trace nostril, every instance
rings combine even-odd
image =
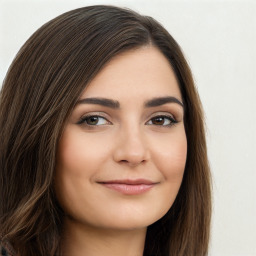
[[[128,163],[128,161],[126,160],[122,160],[119,162],[124,163]]]
[[[143,159],[143,160],[134,161],[133,159],[133,161],[123,160],[119,161],[119,163],[130,166],[131,167],[135,167],[146,162],[147,161]]]

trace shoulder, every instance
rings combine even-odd
[[[0,240],[0,256],[17,256],[13,248],[9,242]]]

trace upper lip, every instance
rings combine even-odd
[[[154,182],[146,179],[134,179],[136,180],[128,179],[125,179],[121,180],[116,180],[102,181],[98,183],[107,184],[120,184],[135,185],[139,185],[143,184],[148,185],[156,184],[158,182]]]

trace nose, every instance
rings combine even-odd
[[[120,134],[117,139],[117,145],[114,151],[113,157],[115,162],[123,164],[125,164],[131,167],[135,167],[142,163],[144,163],[149,160],[149,152],[145,137],[139,128],[131,127],[129,128],[131,129],[127,129],[124,131],[120,132]]]

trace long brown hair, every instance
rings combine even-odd
[[[30,256],[35,255],[58,255],[63,212],[56,199],[53,186],[53,179],[55,171],[57,146],[65,123],[81,93],[87,85],[110,59],[122,52],[148,45],[156,46],[168,59],[177,77],[185,108],[184,122],[188,145],[187,160],[183,180],[176,200],[166,215],[148,228],[145,246],[144,255],[202,256],[207,255],[209,239],[211,211],[211,193],[210,174],[207,157],[203,115],[200,100],[194,85],[190,69],[178,44],[166,30],[154,19],[129,10],[111,6],[92,6],[77,9],[63,14],[45,24],[33,34],[20,50],[9,69],[0,94],[0,226],[1,239],[10,241],[20,255]]]

